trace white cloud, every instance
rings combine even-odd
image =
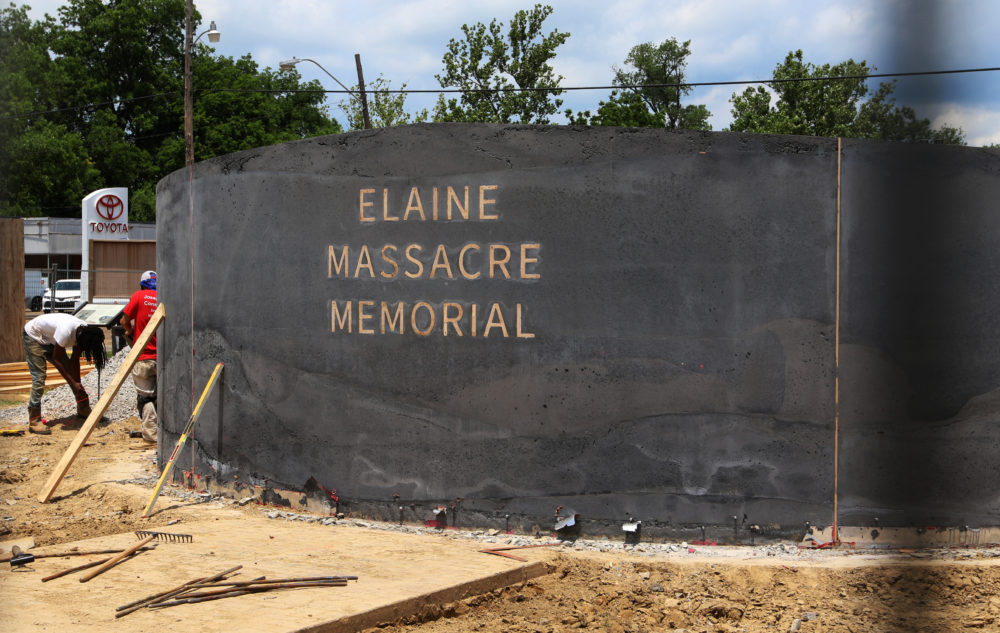
[[[938,128],[945,125],[953,127],[960,127],[965,132],[969,146],[982,146],[990,144],[1000,143],[1000,111],[982,106],[967,106],[955,103],[947,103],[934,106],[925,106],[921,111],[928,114],[931,121],[932,127]]]
[[[739,59],[743,59],[756,53],[760,48],[757,35],[753,34],[741,36],[732,41],[723,49],[708,53],[704,57],[706,62],[712,65],[720,66],[734,61]]]
[[[807,39],[824,41],[837,40],[853,40],[863,36],[867,33],[872,22],[871,17],[871,11],[863,5],[859,6],[851,6],[848,2],[828,7],[818,12],[811,21],[811,31],[807,34]]]

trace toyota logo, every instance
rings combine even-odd
[[[124,211],[124,206],[123,202],[118,196],[111,194],[107,194],[100,197],[96,203],[96,210],[99,215],[106,220],[111,221],[120,217]]]

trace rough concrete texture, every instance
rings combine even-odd
[[[1000,290],[1000,215],[996,201],[1000,195],[1000,152],[977,148],[920,146],[853,141],[845,143],[843,163],[843,237],[841,349],[841,519],[850,524],[871,524],[876,517],[890,525],[975,527],[1000,524],[1000,474],[995,466],[1000,444],[998,425],[1000,406]]]
[[[833,519],[835,434],[838,146],[835,139],[618,129],[445,124],[420,125],[318,138],[233,154],[196,164],[190,198],[188,172],[177,172],[159,183],[158,208],[160,296],[169,314],[160,338],[162,451],[179,435],[215,362],[227,363],[221,386],[208,402],[194,437],[201,471],[222,481],[299,488],[312,476],[340,497],[339,509],[395,518],[401,505],[411,521],[440,503],[467,524],[550,530],[554,514],[578,513],[584,531],[619,532],[626,515],[642,519],[644,537],[733,534],[733,523],[783,535]],[[963,148],[914,148],[857,143],[844,150],[844,191],[841,492],[851,517],[877,507],[883,521],[907,521],[910,496],[872,476],[872,465],[891,471],[904,447],[939,448],[935,434],[913,435],[894,407],[905,397],[905,370],[933,366],[933,354],[951,354],[948,338],[934,334],[935,351],[898,369],[885,335],[924,350],[876,304],[861,306],[874,293],[903,319],[911,293],[887,297],[865,268],[902,272],[877,241],[888,237],[916,256],[921,250],[890,231],[887,215],[908,216],[895,197],[908,170],[883,164],[904,156],[922,168],[919,184],[942,198],[938,183],[977,178],[977,189],[960,197],[979,249],[993,244],[989,211],[998,191],[996,168],[964,174],[964,167],[997,157]],[[934,389],[948,392],[934,403],[954,403],[996,389],[995,360],[983,359]],[[998,516],[1000,504],[979,490],[962,499],[950,487],[938,505]],[[952,433],[957,454],[987,449],[998,435],[980,426],[990,440]],[[869,443],[868,424],[886,426],[885,444]],[[955,160],[949,181],[928,169]],[[923,206],[935,197],[917,192],[911,202]],[[933,230],[934,205],[923,212]],[[976,258],[957,245],[956,256]],[[968,316],[969,325],[993,322]],[[907,481],[908,471],[887,474]]]

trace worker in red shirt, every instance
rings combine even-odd
[[[142,438],[151,444],[156,442],[158,433],[156,407],[157,386],[156,345],[156,336],[153,335],[133,367],[132,375],[137,393],[137,406],[141,423]],[[133,293],[128,304],[124,308],[121,323],[127,337],[133,342],[138,339],[157,307],[157,277],[155,271],[145,271],[140,278],[140,290]]]

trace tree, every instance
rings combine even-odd
[[[964,133],[959,129],[946,126],[938,130],[932,129],[929,120],[917,118],[913,109],[905,106],[897,107],[893,95],[894,83],[881,83],[870,97],[866,77],[876,69],[864,61],[856,62],[852,59],[833,65],[827,64],[820,66],[804,62],[802,49],[788,53],[784,62],[775,68],[772,78],[780,81],[770,85],[770,91],[761,86],[748,88],[741,94],[734,93],[731,99],[733,120],[729,130],[761,133],[851,137],[901,141],[964,144]],[[849,77],[845,79],[815,80],[833,76]],[[776,103],[771,104],[772,91],[777,97]]]
[[[63,81],[49,56],[48,45],[55,22],[48,17],[43,21],[32,23],[27,15],[27,7],[10,6],[0,10],[0,167],[0,215],[11,216],[71,215],[80,211],[80,200],[98,180],[96,170],[90,165],[81,136],[61,125],[27,115],[33,112],[52,108],[55,104],[54,89]],[[69,203],[66,194],[77,195],[74,205]]]
[[[494,19],[488,24],[463,25],[464,40],[451,39],[443,59],[444,73],[435,76],[442,88],[459,88],[465,91],[457,99],[440,96],[434,110],[434,121],[448,121],[545,124],[562,104],[562,100],[550,98],[562,93],[558,88],[563,77],[555,75],[549,61],[555,57],[555,49],[566,41],[570,34],[555,30],[547,35],[542,34],[542,23],[553,11],[552,7],[536,4],[531,11],[518,10],[505,37],[502,33],[503,24]]]
[[[40,216],[71,217],[80,215],[82,198],[91,191],[100,187],[101,179],[99,171],[91,164],[81,136],[67,130],[63,125],[40,119],[32,124],[19,135],[3,143],[3,175],[0,179],[0,215],[29,217]]]
[[[682,105],[681,98],[690,93],[691,88],[684,86],[687,58],[690,54],[690,41],[679,43],[673,37],[657,45],[651,42],[636,45],[630,51],[625,62],[632,70],[616,68],[613,83],[621,88],[612,92],[608,100],[600,102],[596,113],[592,115],[589,110],[575,114],[569,109],[565,113],[571,124],[641,127],[665,127],[673,129],[711,130],[708,120],[710,113],[704,105]]]
[[[631,49],[625,61],[631,70],[615,69],[614,84],[639,97],[651,113],[664,116],[664,128],[677,129],[711,130],[708,120],[710,113],[704,105],[682,105],[681,99],[692,91],[690,87],[679,85],[685,83],[685,70],[690,52],[690,40],[680,43],[673,37],[657,45],[652,42],[641,43]]]
[[[428,111],[424,109],[412,117],[405,109],[406,94],[401,92],[392,93],[391,82],[381,75],[369,86],[366,92],[369,105],[369,112],[372,126],[378,128],[407,124],[412,122],[417,123],[428,121],[429,116]],[[348,127],[355,130],[364,128],[363,114],[359,97],[351,97],[338,102],[338,107],[346,114]],[[359,86],[355,84],[351,90],[359,91]],[[404,82],[399,90],[403,90],[407,87]]]
[[[654,113],[649,111],[646,104],[637,93],[629,91],[620,94],[617,90],[611,93],[607,101],[600,101],[597,111],[593,114],[588,110],[575,114],[572,110],[566,110],[565,113],[570,124],[579,125],[629,127],[664,127],[665,121],[664,113]]]
[[[150,221],[155,218],[155,183],[184,164],[183,52],[185,0],[68,0],[58,11],[60,18],[31,23],[24,6],[0,9],[0,166],[0,214],[79,216],[81,198],[92,189],[122,185],[130,190],[130,218]],[[260,70],[249,55],[236,59],[217,56],[203,43],[192,51],[195,92],[194,114],[196,159],[203,159],[243,149],[340,131],[340,126],[328,115],[320,82],[301,83],[299,75]]]

